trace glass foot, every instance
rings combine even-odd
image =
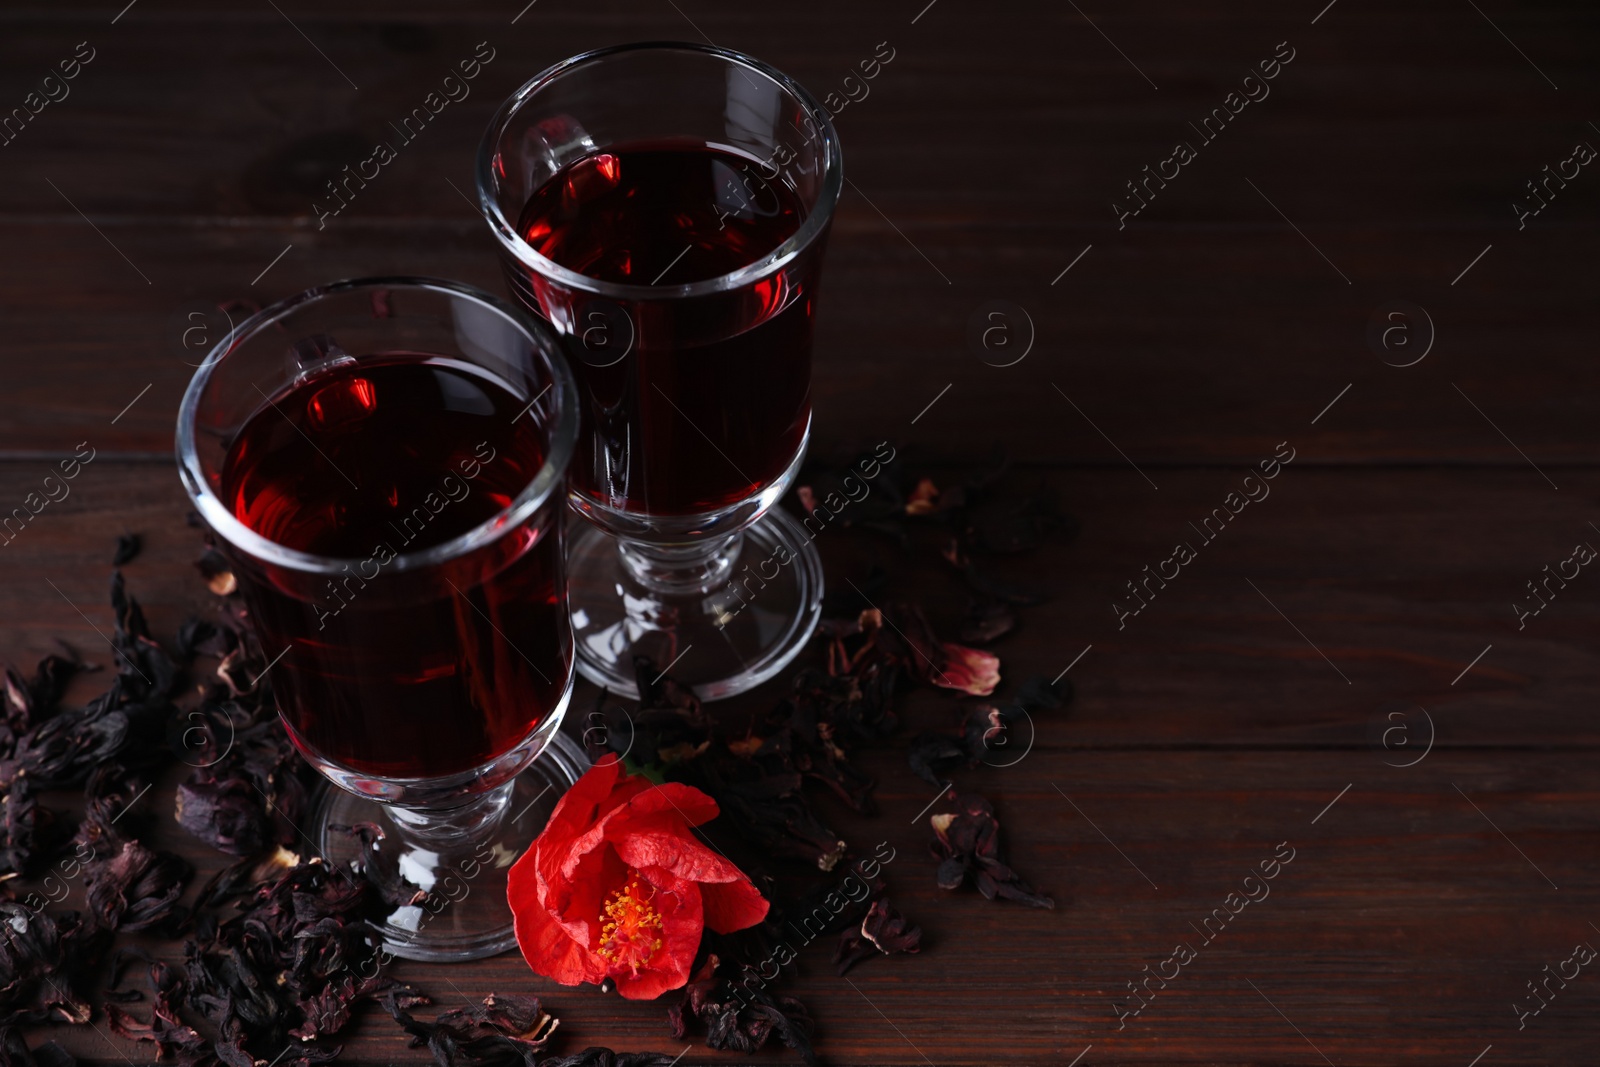
[[[806,527],[781,508],[773,508],[747,530],[688,558],[616,538],[587,523],[578,525],[568,547],[569,599],[579,672],[591,682],[621,696],[637,700],[634,657],[645,656],[707,702],[736,695],[772,678],[797,656],[811,636],[819,620],[823,590],[822,564]]]
[[[365,859],[379,865],[378,880],[387,884],[401,877],[429,894],[421,903],[396,908],[380,927],[386,951],[401,958],[431,961],[464,961],[492,956],[517,946],[506,897],[507,871],[542,829],[557,801],[590,765],[580,745],[557,732],[524,772],[471,806],[476,825],[429,847],[414,843],[416,836],[396,824],[394,806],[372,802],[338,788],[329,789],[320,807],[314,834],[326,859],[337,865],[363,862],[362,834],[372,843]],[[440,826],[451,822],[451,812],[432,813]],[[335,828],[340,826],[358,828],[356,833]]]

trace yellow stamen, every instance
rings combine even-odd
[[[650,905],[655,892],[652,885],[649,896],[642,895],[639,881],[635,878],[616,891],[605,903],[602,910],[599,944],[595,953],[610,964],[627,966],[636,976],[639,970],[662,945],[659,934],[663,926],[662,916]]]

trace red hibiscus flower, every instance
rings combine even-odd
[[[609,755],[583,775],[556,806],[545,829],[509,872],[508,896],[519,946],[533,970],[562,984],[599,983],[610,977],[624,998],[649,999],[686,984],[705,926],[724,934],[753,925],[765,917],[769,906],[742,871],[695,839],[690,829],[716,817],[720,809],[706,794],[677,782],[657,785],[642,777],[625,774],[615,755]]]

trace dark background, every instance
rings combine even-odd
[[[1525,584],[1599,535],[1600,445],[1594,395],[1597,166],[1586,166],[1520,231],[1513,203],[1582,141],[1599,147],[1595,7],[1474,0],[1254,3],[728,3],[722,0],[473,4],[140,0],[129,7],[11,2],[0,13],[0,112],[8,111],[85,40],[96,58],[0,152],[0,505],[6,513],[83,441],[97,458],[0,556],[0,656],[26,666],[61,639],[103,657],[106,570],[115,535],[140,531],[148,547],[126,573],[159,634],[207,604],[170,450],[177,403],[199,353],[183,344],[189,313],[236,299],[265,303],[334,277],[429,273],[503,290],[486,229],[467,199],[477,139],[497,102],[546,65],[581,50],[633,39],[710,40],[772,61],[824,97],[887,40],[896,57],[838,117],[849,180],[833,229],[815,352],[815,455],[839,457],[889,438],[926,463],[956,464],[1003,445],[1024,480],[1057,486],[1084,532],[1011,568],[1052,597],[997,649],[1008,680],[1070,669],[1079,693],[1015,766],[957,774],[995,801],[1017,866],[1059,906],[1040,912],[934,889],[919,811],[932,797],[893,750],[870,756],[883,812],[837,823],[861,853],[890,840],[895,901],[928,931],[920,957],[870,961],[842,981],[813,946],[792,985],[820,1019],[819,1048],[836,1064],[1062,1063],[1116,1063],[1592,1063],[1599,1040],[1600,977],[1583,973],[1521,1031],[1512,1004],[1580,942],[1600,943],[1595,631],[1600,579],[1584,571],[1519,630]],[[546,993],[569,1052],[591,1043],[675,1052],[660,1007],[549,986],[513,956],[450,968],[402,964],[397,973],[448,1002],[501,989]],[[310,214],[325,180],[356,161],[482,40],[497,58],[326,230]],[[1296,860],[1151,1006],[1120,1031],[1112,1004],[1285,839]],[[1284,441],[1294,463],[1124,629],[1111,604]],[[1296,57],[1212,144],[1190,130],[1282,42]],[[1120,231],[1112,202],[1182,139],[1199,155]],[[345,1049],[349,1062],[422,1063],[387,1019],[371,1017]],[[52,1035],[98,1063],[146,1062],[149,1050],[110,1039],[102,1021]],[[833,579],[894,552],[844,531],[822,549]],[[1398,300],[1410,348],[1369,346],[1368,320]],[[949,700],[919,692],[905,710],[911,727],[946,724]],[[171,830],[168,840],[207,874],[225,861]],[[941,576],[899,569],[901,591],[930,596]],[[681,1063],[734,1060],[694,1047]],[[145,802],[170,812],[170,782]]]

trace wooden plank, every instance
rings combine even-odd
[[[1183,138],[1201,155],[1140,223],[1259,221],[1264,206],[1254,195],[1234,196],[1249,175],[1304,228],[1513,222],[1510,207],[1525,182],[1591,132],[1581,102],[1597,85],[1583,44],[1597,33],[1596,12],[1570,4],[1547,4],[1486,20],[1470,9],[1418,3],[1371,9],[1337,6],[1313,27],[1310,13],[1259,2],[1203,14],[1172,2],[1086,10],[1030,4],[977,17],[954,9],[908,2],[892,13],[829,0],[794,18],[724,2],[673,7],[543,0],[512,25],[518,2],[447,16],[424,5],[219,6],[186,13],[142,2],[120,18],[28,10],[7,17],[26,32],[5,34],[0,49],[8,109],[87,36],[98,53],[61,103],[48,106],[4,154],[22,179],[0,189],[0,211],[73,215],[41,177],[49,176],[90,213],[312,218],[310,200],[345,163],[353,164],[483,39],[498,51],[467,100],[451,105],[360,200],[362,215],[451,214],[455,196],[425,175],[462,172],[496,103],[534,73],[570,54],[628,39],[708,37],[766,58],[827,96],[884,39],[896,52],[864,99],[839,113],[856,181],[943,225],[963,224],[1001,206],[1015,225],[1112,223],[1110,201]],[[1295,57],[1213,145],[1190,130],[1282,42]],[[1560,224],[1594,220],[1594,199],[1573,191],[1558,201]],[[107,165],[84,168],[83,145],[96,145]],[[1201,173],[1228,175],[1222,194],[1205,188]],[[1419,39],[1441,42],[1419,57]]]
[[[868,854],[883,840],[897,850],[885,873],[896,905],[925,928],[925,951],[918,957],[868,961],[843,980],[834,976],[821,941],[803,949],[792,988],[819,1019],[818,1047],[834,1065],[1068,1063],[1092,1044],[1084,1063],[1317,1063],[1437,1062],[1465,1064],[1492,1043],[1495,1063],[1581,1062],[1596,1041],[1594,978],[1584,972],[1519,1032],[1512,1001],[1531,1005],[1524,984],[1598,936],[1589,924],[1600,899],[1589,860],[1600,841],[1591,816],[1600,781],[1587,754],[1437,751],[1409,770],[1384,769],[1361,752],[1073,752],[1039,750],[1014,767],[957,773],[958,785],[993,797],[1017,869],[1059,902],[1054,912],[1028,909],[934,888],[926,820],[912,821],[933,792],[883,751],[864,760],[883,783],[878,817],[840,821],[853,846]],[[561,1019],[560,1046],[570,1052],[593,1044],[676,1053],[660,1003],[637,1003],[545,983],[512,954],[466,966],[400,964],[394,973],[434,994],[443,1008],[493,992],[538,993]],[[387,1019],[368,1012],[341,1058],[356,1063],[422,1062]],[[97,1062],[121,1062],[107,1044],[139,1063],[149,1054],[86,1028],[61,1028],[50,1035]],[[1162,967],[1181,943],[1197,956],[1134,1017],[1127,985]],[[1224,925],[1203,922],[1234,893],[1263,895]],[[1291,848],[1293,857],[1264,888],[1243,879]],[[694,1046],[683,1063],[737,1062]],[[174,839],[206,871],[221,859]],[[170,810],[171,794],[150,800],[154,812]]]
[[[802,19],[780,20],[729,5],[695,6],[694,23],[824,86],[884,34],[898,50],[868,97],[839,114],[852,178],[835,227],[817,345],[818,439],[834,439],[880,419],[957,452],[974,436],[1001,438],[1016,454],[1060,462],[1117,462],[1116,448],[1146,464],[1251,460],[1253,441],[1319,409],[1348,383],[1354,390],[1308,439],[1318,460],[1519,462],[1518,447],[1544,464],[1595,461],[1597,443],[1582,381],[1597,316],[1576,263],[1593,247],[1596,202],[1577,183],[1520,233],[1510,207],[1555,151],[1587,129],[1577,103],[1593,68],[1573,58],[1597,16],[1561,4],[1522,11],[1504,24],[1569,90],[1557,95],[1488,25],[1423,3],[1376,11],[1338,6],[1310,28],[1263,4],[1222,15],[1166,5],[1088,14],[1165,86],[1153,92],[1077,12],[1020,10],[974,20],[935,7],[915,24],[833,3]],[[359,3],[293,13],[363,86],[356,93],[284,17],[255,4],[199,14],[137,5],[113,27],[89,4],[68,15],[25,9],[3,16],[25,32],[0,35],[12,97],[97,26],[98,58],[0,156],[13,180],[0,184],[0,305],[10,358],[0,368],[0,453],[62,452],[91,437],[106,450],[165,452],[190,353],[177,344],[188,312],[223,299],[267,299],[336,277],[396,270],[453,276],[497,287],[487,236],[467,201],[476,136],[497,100],[531,72],[567,53],[617,39],[619,24],[648,37],[693,29],[678,13],[547,3],[511,27],[507,12],[483,11],[463,25],[415,6],[392,13]],[[410,107],[444,64],[492,31],[503,54],[325,231],[311,219],[322,182]],[[1304,45],[1275,88],[1121,231],[1109,203],[1281,33]],[[1439,334],[1436,349],[1415,368],[1386,367],[1364,340],[1370,318],[1399,298],[1424,306]],[[1015,368],[986,366],[971,341],[997,298],[1025,311],[1037,340]],[[1437,27],[1451,32],[1419,86],[1413,39]],[[913,431],[905,428],[946,383],[952,391]],[[83,167],[84,144],[94,144],[107,165]],[[109,421],[148,385],[152,391],[112,427]],[[1095,425],[1062,406],[1059,388]]]
[[[1024,614],[1018,633],[996,645],[1004,680],[1058,676],[1089,645],[1095,646],[1070,671],[1080,693],[1055,744],[1076,748],[1292,746],[1362,750],[1374,765],[1405,760],[1401,742],[1421,744],[1426,709],[1442,747],[1568,747],[1600,744],[1600,728],[1587,710],[1600,698],[1600,673],[1591,648],[1600,596],[1587,572],[1545,594],[1549,606],[1519,627],[1513,603],[1537,606],[1526,586],[1571,556],[1575,543],[1600,543],[1578,502],[1600,489],[1600,471],[1563,471],[1558,493],[1529,469],[1352,470],[1302,467],[1299,457],[1264,486],[1271,495],[1244,508],[1210,543],[1195,528],[1241,486],[1241,473],[1222,469],[1155,470],[1156,491],[1131,469],[1025,470],[1013,475],[1015,485],[1052,484],[1084,527],[1080,540],[1007,561],[995,573],[1053,598]],[[183,524],[187,503],[170,466],[99,458],[82,471],[63,502],[49,505],[4,549],[9,581],[0,586],[0,657],[28,666],[62,637],[91,657],[110,654],[90,624],[110,632],[105,590],[113,539],[127,530],[145,534],[147,549],[126,571],[158,634],[171,635],[185,614],[206,608],[207,595],[191,567],[200,535]],[[937,556],[939,530],[923,530],[920,558],[875,533],[829,528],[819,538],[830,580],[838,589],[880,564],[893,578],[875,601],[911,598],[927,603],[935,624],[952,637],[967,594]],[[1138,604],[1125,585],[1162,568],[1182,540],[1197,553],[1164,588],[1150,584],[1148,607],[1122,618]],[[18,506],[48,470],[41,464],[0,464],[0,500]],[[913,726],[947,728],[948,701],[922,693],[908,709]],[[1377,746],[1393,710],[1407,711],[1410,732],[1390,734],[1391,749]],[[777,687],[769,685],[752,700],[770,701]]]
[[[1143,465],[1256,461],[1263,439],[1304,441],[1307,462],[1469,462],[1523,466],[1518,449],[1545,468],[1600,459],[1600,444],[1588,391],[1590,339],[1600,323],[1583,271],[1566,269],[1594,243],[1591,231],[1528,232],[1524,243],[1494,250],[1454,289],[1448,280],[1484,246],[1464,236],[1435,234],[1408,246],[1371,232],[1342,265],[1363,283],[1347,287],[1313,252],[1280,226],[1235,232],[1130,230],[1121,243],[1035,232],[964,229],[910,245],[858,196],[846,194],[831,240],[815,350],[816,439],[891,438],[921,441],[953,459],[977,442],[995,441],[1031,460],[1121,464],[1120,451]],[[0,454],[69,452],[85,438],[106,451],[167,452],[183,386],[225,324],[213,311],[220,301],[275,299],[331,279],[386,273],[437,274],[504,291],[488,233],[457,197],[454,219],[353,225],[318,233],[293,228],[124,226],[1,224],[0,301],[8,359],[0,362]],[[1439,339],[1427,357],[1407,368],[1386,365],[1364,340],[1370,317],[1394,299],[1412,300],[1430,315]],[[189,332],[192,313],[211,308],[210,331]],[[1096,245],[1054,287],[1049,284],[1090,242]],[[961,281],[947,287],[919,249]],[[1001,367],[1025,346],[1030,321],[1035,342],[1020,363]],[[1010,303],[1000,320],[985,317],[995,299]],[[116,418],[148,384],[151,392]],[[1406,320],[1421,345],[1421,322]],[[921,414],[947,384],[951,392]]]
[[[900,746],[915,729],[949,727],[952,698],[915,693],[898,742],[860,758],[880,783],[878,817],[826,814],[861,851],[891,841],[893,899],[928,931],[922,957],[870,962],[841,982],[813,944],[791,985],[820,1019],[819,1047],[835,1065],[1041,1063],[1576,1063],[1594,1058],[1596,990],[1580,976],[1521,1029],[1512,1005],[1595,929],[1594,606],[1585,576],[1549,581],[1539,613],[1529,590],[1595,531],[1583,506],[1600,488],[1588,355],[1598,325],[1586,271],[1600,220],[1585,171],[1519,230],[1525,183],[1588,140],[1600,14],[1591,5],[1239,4],[1024,5],[992,10],[914,0],[888,9],[828,0],[791,11],[701,0],[664,6],[516,0],[466,11],[408,0],[287,4],[69,0],[0,11],[0,115],[84,39],[97,57],[0,155],[0,397],[0,513],[19,505],[81,440],[98,451],[71,489],[0,548],[0,658],[28,665],[61,637],[104,662],[111,541],[131,529],[147,539],[127,578],[161,635],[210,603],[190,566],[198,540],[169,461],[172,421],[196,352],[179,341],[191,311],[242,297],[266,301],[334,277],[429,272],[501,289],[484,227],[464,200],[478,133],[498,100],[554,59],[624,39],[701,36],[763,56],[824,94],[886,38],[897,58],[839,118],[852,185],[839,205],[818,332],[816,451],[836,454],[889,437],[931,461],[967,456],[993,440],[1024,462],[1013,482],[1053,485],[1084,525],[1081,539],[996,564],[997,574],[1050,594],[997,649],[1005,682],[1065,673],[1079,688],[1070,708],[1041,722],[1018,764],[957,770],[956,782],[994,797],[1018,868],[1062,905],[1047,913],[936,891],[917,814],[933,790],[906,770]],[[595,1044],[678,1053],[656,1005],[548,987],[514,955],[465,967],[401,966],[446,1007],[491,991],[537,991],[563,1019],[561,1051]],[[499,51],[466,100],[453,105],[324,231],[310,201],[482,39]],[[1297,50],[1267,99],[1252,104],[1121,229],[1112,202],[1283,39]],[[962,599],[953,575],[872,534],[831,529],[820,538],[832,583],[887,567],[885,598],[923,597],[947,633]],[[1367,344],[1368,324],[1399,299],[1425,307],[1439,340],[1415,367],[1390,367]],[[1195,929],[1282,840],[1297,858],[1212,944]],[[1212,541],[1192,531],[1281,440],[1297,458]],[[369,1011],[342,1058],[355,1063],[422,1062],[388,1021]],[[1185,940],[1199,955],[1135,1017],[1127,988]],[[84,1027],[50,1031],[88,1061],[144,1062],[149,1052]],[[971,343],[1000,299],[1010,343],[1025,312],[1035,344],[1020,364]],[[162,819],[156,837],[209,873],[223,863]],[[1196,553],[1175,576],[1130,592],[1181,543]],[[170,813],[171,780],[144,802]],[[773,699],[771,685],[720,713]],[[735,1062],[694,1048],[681,1062]]]

